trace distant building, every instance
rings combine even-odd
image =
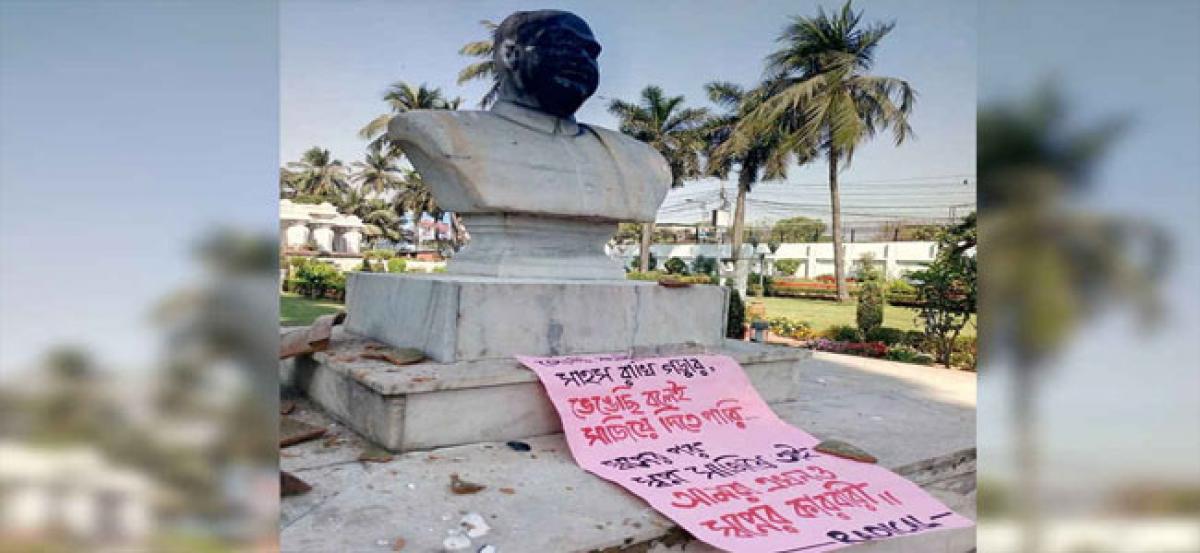
[[[339,214],[335,206],[327,202],[319,204],[301,204],[285,199],[280,202],[281,239],[285,250],[311,250],[319,254],[341,253],[357,256],[360,252],[363,223],[357,216]]]

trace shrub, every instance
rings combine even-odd
[[[955,352],[951,354],[951,366],[960,368],[972,371],[976,371],[976,356],[974,353],[966,352]]]
[[[845,325],[835,325],[827,328],[821,332],[821,336],[830,340],[846,342],[857,342],[862,341],[863,337],[859,330],[853,326]]]
[[[388,260],[386,265],[388,273],[400,273],[406,271],[406,260],[402,258],[393,258]]]
[[[323,297],[327,291],[336,286],[340,282],[344,290],[344,276],[334,265],[327,263],[310,261],[297,267],[296,280],[300,280],[300,288],[299,292],[311,298]]]
[[[801,340],[807,340],[814,336],[813,330],[810,323],[784,317],[776,317],[768,319],[770,331],[777,336],[791,338]]]
[[[901,343],[915,348],[922,351],[926,350],[925,344],[926,340],[926,335],[920,331],[904,331]]]
[[[975,257],[967,253],[977,244],[974,217],[969,217],[967,222],[947,230],[939,237],[939,246],[937,258],[923,270],[908,275],[916,286],[919,305],[919,317],[924,324],[927,341],[935,347],[939,361],[948,366],[953,364],[952,355],[960,334],[973,315],[976,308],[977,290],[977,265]]]
[[[677,257],[670,257],[664,264],[664,269],[668,274],[679,275],[688,275],[688,270],[687,263]]]
[[[858,299],[856,309],[856,322],[860,331],[865,335],[878,328],[882,325],[884,317],[883,292],[881,283],[876,279],[872,278],[863,282],[859,289]]]
[[[881,326],[864,333],[864,338],[868,341],[876,341],[881,342],[889,346],[905,344],[905,332],[895,328]]]
[[[889,281],[885,287],[885,297],[888,304],[898,306],[918,307],[920,305],[916,288],[910,283],[902,279],[897,279]]]
[[[699,275],[715,275],[717,271],[717,259],[699,255],[694,260],[692,264],[692,273]]]
[[[395,255],[395,251],[380,249],[373,249],[375,250],[370,250],[364,253],[364,257],[367,259],[372,259],[385,260],[392,259]]]
[[[932,355],[919,351],[911,346],[900,344],[902,345],[894,345],[888,348],[886,357],[890,360],[901,362],[928,365],[933,364],[934,360]]]
[[[629,280],[656,281],[664,275],[657,271],[652,271],[642,272],[633,270],[626,273],[626,279]]]
[[[371,264],[369,259],[364,258],[359,266],[358,271],[363,272],[372,272]]]
[[[884,343],[876,342],[843,341],[821,338],[809,342],[807,346],[818,351],[823,351],[873,357],[885,357],[889,349]]]
[[[744,335],[745,313],[745,305],[740,295],[734,287],[728,287],[729,295],[726,336],[729,338],[742,339]]]
[[[783,259],[775,261],[774,265],[778,276],[794,276],[800,265],[800,261],[795,259]]]
[[[651,251],[648,257],[648,271],[655,271],[657,267],[657,259]],[[634,256],[629,265],[629,271],[639,271],[640,260],[640,256]]]

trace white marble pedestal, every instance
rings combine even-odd
[[[644,347],[689,343],[702,346],[720,346],[724,337],[727,289],[702,285],[670,289],[651,282],[616,280],[563,280],[498,278],[445,274],[411,274],[350,273],[347,284],[347,331],[397,347],[421,349],[430,359],[443,363],[505,358],[510,359],[515,355],[557,355],[628,351]]]

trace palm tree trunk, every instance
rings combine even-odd
[[[1020,527],[1020,551],[1042,551],[1042,532],[1039,490],[1039,466],[1040,458],[1036,434],[1037,415],[1036,388],[1037,368],[1030,363],[1018,363],[1013,376],[1013,421],[1016,473],[1016,506]]]
[[[654,222],[649,223],[643,223],[641,229],[639,260],[639,271],[646,272],[650,270],[649,265],[649,260],[654,226]]]
[[[738,187],[733,225],[731,233],[731,259],[734,265],[735,281],[735,287],[739,294],[746,297],[746,273],[743,266],[745,262],[739,258],[743,241],[745,212],[745,202],[753,172],[743,169],[739,172]]]
[[[832,147],[828,153],[829,163],[829,182],[831,198],[831,220],[834,257],[834,274],[836,285],[837,300],[843,302],[849,299],[844,278],[844,258],[841,221],[839,184],[837,175],[838,171],[838,151]]]

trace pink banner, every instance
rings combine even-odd
[[[973,525],[972,521],[954,513],[916,485],[883,468],[813,451],[819,440],[779,419],[758,395],[736,361],[723,355],[700,355],[634,359],[624,354],[557,357],[519,357],[520,361],[538,374],[559,414],[572,454],[580,466],[633,492],[702,541],[733,552],[822,552],[856,544]]]

